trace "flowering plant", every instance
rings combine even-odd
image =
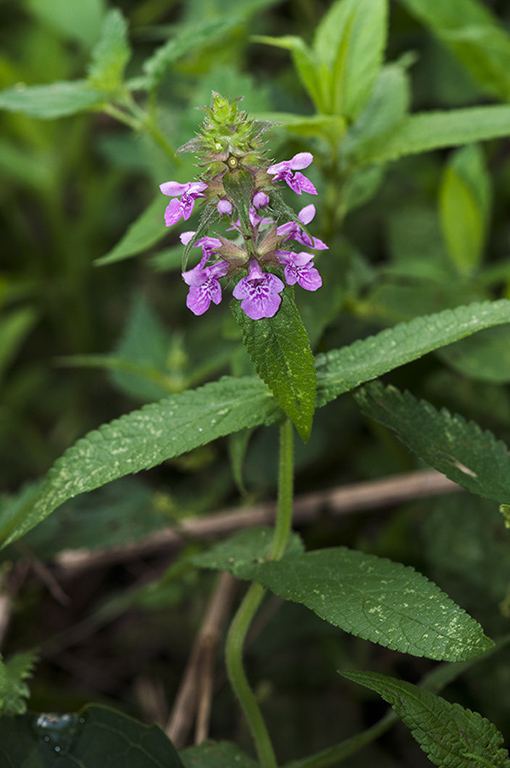
[[[253,320],[273,317],[279,309],[284,282],[270,270],[282,273],[288,286],[298,284],[306,290],[316,291],[323,283],[313,263],[314,253],[288,251],[290,240],[319,251],[328,247],[323,242],[308,235],[303,227],[315,217],[315,206],[307,205],[297,216],[282,203],[281,195],[275,190],[275,183],[283,179],[295,193],[317,194],[315,186],[300,172],[312,163],[313,157],[310,152],[299,152],[291,160],[268,165],[262,145],[262,134],[270,125],[249,120],[245,112],[239,111],[236,100],[231,104],[217,93],[213,93],[211,108],[207,108],[201,135],[180,149],[200,152],[203,172],[200,180],[183,184],[173,181],[162,183],[160,187],[162,193],[172,198],[165,211],[166,227],[191,217],[196,200],[204,200],[206,207],[198,232],[184,232],[180,238],[187,247],[193,245],[202,247],[203,255],[198,265],[183,273],[183,279],[190,287],[186,305],[196,315],[202,315],[212,303],[217,304],[222,300],[219,278],[226,277],[237,281],[232,295],[241,301],[241,309]],[[203,237],[204,231],[212,226],[215,218],[227,219],[230,229],[238,235],[237,241],[220,237]],[[284,211],[292,217],[290,221],[278,225],[278,214]]]
[[[491,165],[508,166],[509,105],[486,103],[488,96],[508,101],[510,38],[481,0],[399,0],[448,46],[485,93],[483,105],[443,111],[457,73],[430,78],[442,111],[411,113],[409,55],[383,62],[389,27],[390,0],[289,1],[296,6],[290,35],[288,5],[277,0],[195,0],[179,4],[186,18],[134,73],[127,18],[98,0],[78,4],[81,24],[54,0],[21,0],[42,28],[70,31],[72,46],[55,46],[59,70],[65,55],[93,47],[85,78],[27,87],[19,79],[34,73],[6,57],[1,75],[14,86],[0,93],[0,109],[24,113],[23,119],[5,119],[0,165],[16,183],[1,186],[12,231],[5,253],[20,250],[34,256],[20,275],[2,271],[1,374],[45,310],[52,321],[39,324],[63,329],[58,350],[73,342],[73,365],[102,366],[120,393],[145,404],[91,431],[65,450],[42,480],[0,499],[1,594],[0,638],[9,651],[16,649],[9,621],[21,628],[21,643],[35,636],[32,649],[0,659],[0,767],[332,768],[369,745],[360,765],[399,765],[413,746],[399,741],[390,758],[384,745],[371,744],[400,718],[431,760],[442,768],[509,768],[503,737],[488,719],[437,694],[462,674],[461,700],[491,702],[506,695],[504,664],[510,610],[508,541],[504,522],[510,523],[510,449],[499,438],[509,431],[508,299],[498,297],[510,274],[504,244],[489,264],[485,242],[505,243],[508,224],[502,203],[499,236],[490,238],[492,182],[483,147],[465,142],[490,140]],[[146,142],[146,168],[155,197],[134,223],[122,200],[126,234],[99,262],[104,266],[143,253],[165,237],[167,228],[186,222],[178,246],[149,256],[154,270],[182,270],[190,316],[164,293],[162,323],[139,289],[125,332],[112,355],[85,355],[104,294],[87,293],[99,213],[108,216],[123,172],[132,171],[130,151]],[[60,382],[14,365],[11,385],[3,387],[0,438],[7,447],[2,472],[16,456],[32,449],[35,468],[82,424],[84,398],[94,401],[93,424],[103,416],[103,398],[78,390],[73,418],[67,418]],[[267,63],[252,77],[239,69],[223,70],[219,61],[237,60],[242,35],[247,45],[264,43],[291,51],[296,77],[287,71],[258,99],[254,85],[270,79]],[[44,703],[56,687],[56,709],[78,697],[93,676],[96,695],[166,726],[166,733],[103,705],[87,705],[78,713],[27,713],[28,679],[40,649],[44,664],[31,705]],[[215,91],[199,134],[180,149],[198,155],[199,177],[175,150],[189,135],[191,106],[227,81],[272,122],[253,119]],[[208,741],[216,661],[213,646],[223,639],[229,725],[211,718],[211,736],[238,739],[233,691],[251,739]],[[286,663],[276,672],[300,679],[310,651],[323,683],[305,702],[248,677],[269,676],[284,655]],[[103,590],[85,623],[80,613],[91,591],[104,579],[75,577],[119,561],[135,587],[105,600]],[[221,571],[177,694],[177,673],[189,643],[168,641],[203,609],[204,588],[213,584],[199,569]],[[65,158],[78,163],[79,137],[111,139],[112,119],[123,124],[114,141],[96,145],[112,161],[108,183],[88,147],[82,158],[83,184],[76,184],[74,165],[65,186]],[[75,662],[95,626],[127,612],[127,621],[116,621],[101,672],[94,653]],[[244,664],[246,639],[270,622],[271,653],[248,675]],[[394,708],[374,725],[361,694],[340,675],[374,692]],[[230,307],[250,360],[235,351],[231,323],[212,307],[232,288]],[[53,121],[77,112],[104,112],[106,120],[82,115],[73,130],[30,125],[31,116]],[[129,4],[133,20],[164,15],[175,4],[149,0]],[[283,124],[284,160],[269,158],[263,139],[271,125]],[[117,665],[109,663],[142,611],[148,619]],[[280,17],[283,37],[253,37],[249,14],[272,30]],[[334,734],[326,748],[312,734],[315,722],[334,722]],[[54,669],[74,670],[73,697],[64,696]],[[27,35],[30,62],[39,64],[43,30]],[[434,472],[408,472],[411,454],[398,448],[395,436]],[[411,155],[376,197],[390,162]],[[305,17],[329,6],[310,41]],[[22,420],[22,400],[42,408],[32,425]],[[428,504],[418,496],[462,489],[470,494],[453,494]],[[387,507],[376,521],[345,513]],[[261,468],[262,482],[244,481],[243,466]],[[214,514],[242,493],[245,509]],[[341,480],[398,475],[329,490]],[[47,274],[42,264],[46,217],[54,236],[48,239]],[[391,50],[402,50],[401,8]],[[118,288],[102,319],[117,317]],[[437,208],[430,201],[431,180],[440,176]],[[429,355],[407,376],[393,371]],[[33,571],[44,610],[34,611]],[[183,286],[178,274],[167,282],[180,298]],[[242,595],[225,632],[236,586]],[[420,191],[417,211],[408,206],[409,190]],[[74,627],[68,588],[78,593]],[[414,156],[442,149],[441,162]],[[366,428],[355,406],[381,426]],[[43,396],[33,398],[33,381],[44,380]],[[430,393],[459,412],[423,400]],[[477,99],[461,81],[458,98]],[[48,431],[48,414],[59,412],[59,422]],[[189,57],[198,66],[182,68],[177,59]],[[304,443],[294,459],[295,431]],[[288,206],[289,189],[303,204]],[[130,477],[162,465],[151,477]],[[391,384],[372,382],[391,373]],[[301,471],[294,500],[295,466]],[[196,718],[195,746],[188,735]]]

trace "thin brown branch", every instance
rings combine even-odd
[[[297,496],[294,503],[294,520],[296,524],[310,523],[322,513],[338,516],[388,507],[415,499],[462,490],[457,484],[434,470],[425,470],[346,486]],[[270,502],[248,508],[218,512],[205,517],[184,519],[181,523],[179,529],[171,528],[160,530],[138,542],[106,550],[68,550],[60,553],[55,562],[64,570],[72,573],[156,553],[162,550],[168,551],[169,546],[178,546],[187,538],[201,539],[222,536],[250,526],[272,524],[277,504]]]
[[[189,733],[196,715],[195,743],[199,743],[207,738],[208,734],[214,676],[214,668],[215,652],[223,634],[226,623],[228,619],[237,581],[228,573],[224,572],[218,578],[216,587],[210,602],[200,630],[196,636],[166,730],[167,735],[178,748],[182,748],[187,742]]]

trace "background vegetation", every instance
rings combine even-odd
[[[510,114],[510,11],[506,2],[400,0],[389,4],[388,26],[374,19],[383,3],[359,0],[360,24],[366,25],[366,68],[350,71],[348,58],[335,69],[313,72],[308,61],[321,20],[334,4],[317,0],[124,0],[108,6],[105,0],[4,0],[0,4],[0,218],[2,250],[0,281],[0,478],[5,521],[68,446],[90,430],[138,407],[226,375],[252,372],[227,304],[197,319],[186,308],[178,231],[164,229],[161,181],[188,181],[197,174],[193,156],[173,153],[195,133],[212,90],[242,101],[250,116],[282,123],[268,133],[270,155],[279,160],[305,150],[315,154],[311,177],[319,192],[314,233],[330,245],[317,261],[325,287],[297,300],[315,353],[328,352],[397,323],[473,302],[509,297]],[[1,553],[9,621],[1,646],[5,657],[37,647],[40,658],[30,684],[29,709],[72,713],[89,701],[112,706],[143,721],[166,723],[188,654],[213,589],[215,574],[196,570],[190,560],[204,545],[193,535],[173,544],[71,565],[70,550],[97,551],[139,542],[146,536],[188,518],[273,499],[277,473],[276,426],[219,440],[70,501]],[[337,669],[372,670],[418,682],[434,665],[344,634],[300,606],[270,598],[249,648],[248,665],[282,761],[291,761],[372,726],[387,706],[374,694],[339,677]],[[510,609],[508,539],[497,503],[461,492],[336,517],[325,512],[298,528],[308,548],[344,545],[411,565],[434,581],[477,620],[491,637],[505,637]],[[510,436],[510,331],[500,324],[387,374],[385,382],[473,420],[508,443]],[[349,394],[317,412],[310,442],[297,445],[296,494],[409,472],[424,466],[381,422],[364,418]],[[510,656],[504,646],[464,673],[443,695],[489,718],[509,738]],[[405,729],[398,727],[344,765],[415,766],[430,764]],[[210,730],[213,738],[237,741],[249,753],[250,742],[219,663]],[[434,115],[429,122],[405,123],[414,112]]]

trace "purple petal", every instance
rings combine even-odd
[[[259,190],[253,197],[253,206],[257,209],[261,207],[266,206],[269,202],[269,198],[267,194]]]
[[[218,213],[222,215],[225,214],[229,215],[232,213],[233,209],[232,205],[229,200],[225,199],[220,199],[217,205],[217,209]]]
[[[303,152],[295,155],[288,163],[289,167],[293,170],[299,170],[303,169],[307,167],[312,163],[313,159],[313,155],[308,152]]]
[[[318,194],[312,182],[308,179],[302,174],[298,170],[294,175],[292,179],[287,179],[288,184],[296,193],[300,194],[304,191],[310,194]]]
[[[188,189],[189,183],[182,184],[174,181],[169,181],[159,185],[161,192],[166,195],[172,197],[179,196]]]
[[[196,233],[193,231],[188,231],[181,233],[179,237],[181,241],[182,244],[187,245],[190,241],[194,235]]]
[[[309,204],[309,205],[302,208],[298,214],[298,219],[306,226],[312,221],[315,216],[316,212],[315,206],[313,204]]]
[[[167,207],[164,215],[166,227],[172,226],[180,220],[183,216],[183,212],[181,203],[178,199],[174,198],[170,202]]]
[[[271,175],[276,174],[284,174],[290,170],[289,165],[290,165],[289,161],[282,161],[282,162],[272,165],[268,167],[266,172]]]

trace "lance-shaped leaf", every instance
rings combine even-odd
[[[121,85],[125,67],[129,60],[131,53],[127,38],[127,23],[121,11],[116,8],[111,10],[106,14],[102,25],[100,38],[93,50],[88,72],[88,76],[92,85],[102,90],[114,92]]]
[[[428,464],[473,493],[504,503],[510,503],[510,450],[489,431],[484,431],[475,423],[445,409],[439,411],[426,401],[416,399],[409,392],[401,393],[394,387],[384,387],[378,383],[365,386],[355,397],[361,409],[365,414],[395,431],[400,440]]]
[[[66,451],[50,470],[39,491],[33,490],[24,497],[14,510],[7,509],[0,519],[0,541],[4,546],[27,532],[66,500],[76,495],[99,487],[115,479],[153,467],[168,459],[241,429],[274,422],[281,413],[273,397],[261,381],[250,377],[236,379],[225,377],[219,381],[149,404],[91,432]]]
[[[234,555],[228,556],[229,540],[194,560],[201,566],[226,569],[239,578],[256,581],[285,599],[305,605],[326,621],[354,635],[402,652],[438,660],[459,661],[476,657],[493,647],[493,642],[485,636],[479,624],[457,605],[433,583],[410,567],[386,559],[341,547],[287,555],[280,561],[259,562],[261,547],[259,540],[245,536],[233,538],[232,546]]]
[[[244,343],[257,372],[270,388],[281,407],[294,423],[303,440],[307,440],[310,434],[315,407],[316,389],[316,374],[314,358],[311,351],[307,334],[292,295],[292,291],[287,287],[283,292],[281,305],[274,317],[253,320],[246,315],[238,302],[233,301],[231,305],[234,316],[241,329]]]
[[[164,210],[169,200],[161,195],[157,197],[129,227],[118,243],[105,255],[94,261],[95,265],[111,264],[139,254],[143,252],[164,238],[169,233],[164,225]]]
[[[434,314],[416,318],[407,323],[402,323],[361,341],[357,341],[347,347],[317,357],[318,385],[318,405],[322,406],[339,395],[406,363],[419,358],[429,352],[440,348],[483,329],[510,321],[510,301],[504,299],[494,302],[475,303]]]
[[[105,94],[94,88],[85,80],[77,80],[75,81],[59,81],[48,85],[18,86],[0,92],[0,109],[23,113],[32,117],[43,119],[54,119],[74,114],[91,108],[100,106],[105,100]]]
[[[390,136],[375,145],[368,146],[365,151],[360,151],[356,158],[360,164],[380,163],[397,159],[404,156],[421,153],[437,149],[456,146],[510,136],[510,105],[488,105],[486,106],[415,114],[410,116],[402,122]]]
[[[489,768],[509,768],[510,764],[507,750],[502,748],[503,738],[493,723],[478,714],[421,689],[407,682],[395,679],[376,673],[350,671],[342,672],[343,676],[376,692],[391,705],[396,713],[410,729],[413,736],[433,764],[450,768],[476,768],[477,766]]]

